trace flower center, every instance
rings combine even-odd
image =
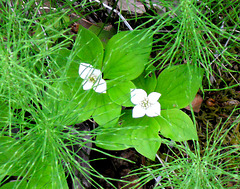
[[[91,75],[88,79],[90,82],[94,84],[96,82],[97,78],[97,76],[95,75]]]
[[[141,101],[140,104],[142,108],[147,109],[150,107],[151,107],[152,104],[150,103],[148,98],[143,98],[145,99]]]

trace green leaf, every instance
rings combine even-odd
[[[46,37],[45,34],[46,33],[49,35],[47,36],[52,36],[56,35],[59,31],[64,29],[64,28],[68,27],[70,20],[68,16],[62,16],[60,19],[59,15],[56,15],[56,17],[51,17],[45,19],[41,18],[38,20],[41,22],[37,23],[37,27],[35,31],[34,36],[38,37],[40,39],[44,39]],[[44,32],[43,30],[44,28]]]
[[[5,102],[1,101],[0,102],[0,129],[6,126],[7,125],[8,115],[9,114],[8,110],[8,106]]]
[[[11,189],[15,188],[20,189],[26,189],[27,187],[27,181],[23,180],[21,181],[16,181],[7,183],[2,186],[1,185],[1,189]]]
[[[159,129],[159,125],[157,121],[153,118],[145,116],[141,118],[132,118],[132,110],[127,110],[125,114],[121,117],[122,123],[125,127],[128,126],[137,126],[137,128],[134,128],[132,134],[131,139],[132,137],[132,144],[133,146],[139,153],[152,160],[155,160],[155,156],[161,144],[161,139],[159,135],[158,136]]]
[[[125,127],[121,125],[115,125],[113,126],[108,128],[108,130],[104,130],[96,136],[96,145],[104,149],[111,150],[124,150],[128,148],[133,147],[132,142],[132,133],[135,127],[135,125],[132,129],[132,127]]]
[[[65,48],[61,48],[63,49],[60,49],[51,55],[51,57],[55,60],[56,64],[52,63],[51,66],[51,67],[53,70],[56,76],[62,76],[62,75],[66,70],[67,67],[66,67],[69,61],[70,62],[71,60],[69,58],[71,54],[71,51]],[[77,73],[74,74],[75,78],[77,76],[78,72],[78,71],[77,69]]]
[[[103,44],[104,47],[106,47],[107,43],[112,36],[115,35],[116,32],[114,28],[113,27],[109,30],[104,30],[106,29],[101,30],[103,26],[104,26],[104,23],[97,23],[97,25],[94,25],[90,26],[89,30],[90,30],[97,35],[99,34],[99,39],[100,39]],[[101,31],[100,35],[99,32]]]
[[[4,171],[7,175],[16,176],[21,176],[24,172],[23,173],[24,164],[26,163],[26,159],[24,159],[25,155],[25,152],[22,145],[18,144],[16,140],[10,137],[5,136],[1,136],[3,137],[0,137],[0,172]]]
[[[59,188],[64,189],[68,189],[68,185],[66,180],[64,171],[63,170],[60,165],[57,167],[56,167],[51,164],[47,160],[41,161],[39,160],[36,167],[35,166],[35,171],[29,180],[28,185],[28,189],[33,189],[31,188],[40,189],[54,189]]]
[[[62,77],[66,79],[70,78],[83,81],[82,80],[79,75],[79,68],[81,61],[79,57],[78,56],[74,56],[72,52],[69,50],[65,48],[61,48],[63,49],[60,49],[56,52],[51,55],[51,57],[55,60],[56,64],[51,64],[51,67],[54,71],[55,75]]]
[[[162,109],[169,109],[176,108],[180,109],[185,107],[189,105],[192,101],[201,85],[202,81],[203,73],[203,69],[199,68],[195,66],[184,64],[185,65],[181,65],[173,66],[164,70],[159,76],[157,82],[156,90],[154,91],[161,93],[161,96],[159,100]]]
[[[63,35],[59,35],[59,32],[64,32],[65,28],[67,28],[70,20],[68,16],[56,15],[54,16],[56,17],[50,17],[46,19],[39,18],[40,23],[37,23],[36,28],[36,29],[33,36],[35,42],[36,41],[38,48],[37,50],[41,48],[45,48],[46,46],[46,42],[48,47],[51,47],[52,45],[58,38],[63,37],[65,36]]]
[[[114,127],[108,132],[106,131],[101,134],[97,136],[97,146],[110,150],[121,150],[133,147],[141,154],[150,159],[154,160],[161,143],[161,139],[158,134],[159,130],[159,125],[157,121],[153,118],[145,117],[136,119],[132,118],[131,114],[131,110],[129,111],[125,111],[126,114],[121,117],[120,125]],[[107,128],[110,129],[112,128]]]
[[[5,170],[0,168],[0,184],[1,184],[5,176],[7,176],[6,171]]]
[[[56,121],[59,121],[60,124],[70,125],[83,122],[84,121],[90,118],[90,117],[93,113],[96,107],[95,93],[93,90],[85,91],[82,88],[80,79],[78,80],[73,79],[75,78],[69,78],[66,82],[60,83],[54,83],[52,86],[51,90],[47,91],[50,95],[47,97],[48,105],[47,107],[43,107],[44,114],[48,115],[48,113],[50,117],[55,117]],[[54,92],[59,90],[59,93]]]
[[[136,150],[141,154],[150,159],[154,161],[155,160],[155,156],[157,152],[160,147],[161,143],[161,139],[158,134],[159,130],[159,126],[157,122],[153,119],[151,119],[147,117],[145,117],[146,121],[140,123],[140,125],[144,127],[136,129],[133,131],[132,138],[132,142]]]
[[[172,109],[170,110],[162,110],[161,112],[161,116],[154,118],[157,120],[160,127],[160,132],[163,136],[171,139],[175,141],[197,140],[198,140],[197,133],[195,126],[194,126],[192,121],[189,116],[180,110],[176,109]]]
[[[151,92],[155,92],[155,90],[157,82],[156,76],[154,72],[153,71],[150,75],[146,75],[147,73],[147,71],[144,71],[139,77],[132,81],[135,84],[136,88],[145,90],[149,95]]]
[[[104,124],[111,125],[117,123],[121,113],[121,106],[116,104],[117,103],[112,102],[107,93],[106,94],[100,93],[102,94],[97,94],[96,92],[95,99],[92,100],[95,100],[97,102],[96,106],[96,110],[94,111],[93,116],[94,120],[100,125],[106,125]]]
[[[87,29],[81,26],[79,26],[78,34],[74,47],[74,51],[77,52],[77,56],[79,57],[81,62],[78,63],[89,63],[97,69],[101,69],[102,68],[103,52],[103,47],[102,43],[99,39],[94,33]]]
[[[128,80],[131,80],[136,78],[143,72],[144,68],[148,61],[152,47],[152,36],[147,35],[145,30],[143,31],[125,31],[117,34],[110,39],[107,45],[105,50],[105,54],[103,64],[103,68],[104,78],[108,79],[121,78],[121,77]]]
[[[107,83],[108,87],[108,92],[109,96],[113,102],[114,102],[119,105],[129,107],[133,106],[132,102],[131,101],[131,89],[135,89],[136,88],[134,84],[130,81],[124,81],[112,80]]]
[[[46,108],[42,107],[45,114],[52,113],[56,114],[56,118],[60,118],[58,120],[62,120],[65,124],[69,125],[79,123],[86,120],[90,118],[96,107],[96,100],[92,96],[96,92],[92,90],[84,91],[82,85],[83,79],[80,77],[78,72],[80,63],[80,58],[75,56],[73,60],[71,51],[67,49],[60,49],[57,54],[53,56],[57,64],[56,70],[60,70],[58,75],[60,76],[59,81],[55,82],[52,86],[48,91],[49,95],[48,96],[48,107]],[[66,116],[62,117],[63,113],[62,111],[64,106],[65,115]],[[48,109],[51,109],[50,113]]]

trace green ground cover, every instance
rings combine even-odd
[[[0,151],[0,188],[134,188],[240,188],[240,182],[240,144],[240,84],[240,5],[238,1],[231,0],[209,1],[184,0],[176,1],[159,0],[123,1],[75,1],[66,0],[42,1],[38,0],[18,1],[5,0],[0,2]],[[180,81],[171,90],[186,84],[186,99],[196,95],[194,101],[187,107],[181,107],[178,103],[175,108],[181,108],[181,113],[171,115],[183,130],[161,129],[162,121],[159,127],[152,127],[155,132],[146,139],[144,131],[134,135],[138,137],[136,143],[129,142],[125,135],[131,129],[135,131],[143,128],[136,124],[130,124],[123,128],[132,117],[128,118],[127,112],[131,112],[133,105],[130,99],[131,92],[125,94],[126,87],[131,88],[142,85],[151,92],[155,77],[164,79],[154,87],[169,96],[171,91],[161,90],[176,80]],[[94,88],[83,93],[84,85],[79,74],[72,72],[80,67],[72,68],[72,61],[80,65],[81,61],[90,61],[94,59],[97,63],[93,65],[102,71],[101,76],[113,89],[109,96],[103,97],[93,92],[99,89]],[[177,75],[170,78],[162,76],[167,70],[184,64],[189,66],[184,77]],[[92,44],[93,34],[86,33],[84,38],[79,34],[89,30],[101,40],[92,45],[92,51],[87,47]],[[161,147],[146,146],[161,137]],[[110,142],[106,143],[106,136],[116,141],[125,147],[114,145]],[[188,116],[190,121],[180,122],[180,114]],[[146,119],[144,124],[155,125],[156,121]],[[128,70],[127,66],[138,64],[138,69]],[[162,106],[168,108],[169,104],[161,101],[162,95],[159,101]],[[191,132],[183,129],[187,127],[188,123],[192,124]],[[178,101],[183,96],[180,92],[173,101]],[[120,40],[109,40],[117,33]],[[123,37],[129,33],[134,36],[128,40]],[[197,71],[192,68],[201,68],[203,76]],[[157,154],[152,156],[152,149],[157,149]],[[124,135],[117,137],[113,136],[118,132]],[[124,54],[114,53],[119,51],[125,49]],[[166,110],[162,110],[162,116],[167,115]],[[115,91],[115,84],[122,90]],[[112,127],[114,121],[119,127]],[[202,80],[202,85],[195,84]],[[154,43],[149,47],[151,39]],[[121,31],[126,32],[121,37]],[[80,50],[76,52],[77,44]],[[196,89],[192,90],[192,84]],[[135,52],[134,56],[129,54]]]

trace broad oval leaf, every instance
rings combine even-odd
[[[1,185],[1,189],[11,189],[15,188],[20,189],[26,189],[27,187],[27,181],[25,180],[19,180],[21,181],[17,180],[19,181],[12,181],[7,183],[2,186]]]
[[[103,62],[103,68],[104,78],[109,79],[113,79],[122,77],[122,78],[130,80],[137,78],[143,71],[144,67],[147,63],[149,58],[152,47],[152,41],[153,39],[151,34],[149,34],[144,30],[140,31],[127,31],[121,32],[112,37],[109,41],[107,45],[105,50],[105,54]]]
[[[40,18],[39,19],[35,26],[34,31],[34,35],[33,33],[32,39],[34,39],[34,44],[37,44],[36,46],[34,45],[33,48],[37,50],[46,48],[46,44],[49,47],[51,47],[56,41],[59,37],[59,32],[63,33],[69,25],[70,20],[68,16],[62,15],[58,15],[58,14],[53,16],[46,18],[48,19]],[[62,39],[64,36],[65,35],[61,35]],[[47,39],[46,41],[46,37],[47,35]]]
[[[51,117],[54,115],[57,123],[58,122],[61,124],[70,125],[82,122],[89,119],[95,109],[96,105],[96,101],[94,97],[95,93],[93,90],[85,91],[82,89],[80,77],[78,80],[74,78],[70,78],[64,82],[55,82],[49,90],[48,90],[47,103],[43,108],[43,112]]]
[[[135,89],[136,88],[134,84],[130,81],[121,81],[123,82],[116,80],[118,81],[116,81],[113,80],[108,82],[108,90],[109,96],[113,102],[114,102],[119,105],[129,107],[134,106],[131,101],[131,89]]]
[[[116,126],[111,130],[108,128],[110,131],[101,133],[97,138],[97,146],[110,150],[123,150],[128,148],[133,147],[141,154],[149,159],[154,160],[157,152],[161,144],[161,139],[158,134],[159,130],[159,124],[155,119],[147,117],[140,118],[136,119],[132,118],[131,114],[131,110],[126,110],[124,115],[120,118],[121,120],[118,126]]]
[[[201,85],[202,81],[203,73],[203,69],[199,68],[195,66],[185,64],[183,65],[179,65],[168,68],[163,71],[162,72],[159,76],[157,81],[156,92],[162,93],[161,94],[161,98],[159,99],[162,109],[169,109],[176,108],[180,109],[185,107],[191,103]]]
[[[155,90],[157,82],[156,76],[154,72],[153,72],[149,75],[148,76],[146,71],[144,71],[139,77],[132,81],[135,84],[136,88],[143,89],[149,94],[152,92],[155,92]]]
[[[70,64],[70,60],[69,58],[71,54],[71,51],[65,48],[60,48],[62,49],[59,49],[51,55],[51,58],[54,59],[54,60],[50,66],[50,69],[52,73],[53,71],[55,75],[59,77],[63,75],[65,74],[63,73],[65,73],[67,69],[66,69],[68,64]]]
[[[162,110],[161,112],[161,116],[155,117],[156,121],[157,120],[160,127],[160,132],[163,136],[171,139],[175,141],[197,140],[198,140],[196,128],[194,126],[192,121],[189,116],[180,110],[176,109],[172,109],[170,110]]]
[[[88,63],[95,67],[97,69],[101,69],[102,65],[103,55],[103,46],[101,41],[100,40],[94,33],[87,29],[81,26],[79,26],[78,35],[75,42],[74,47],[74,53],[75,51],[77,55],[80,59],[82,61],[78,63]]]
[[[133,128],[132,137],[131,135],[132,140],[132,144],[135,149],[141,154],[146,157],[154,161],[155,160],[155,156],[161,144],[161,139],[158,133],[160,128],[158,123],[154,118],[145,116],[140,118],[132,118],[132,110],[124,110],[125,113],[121,118],[123,126],[127,127],[131,127],[135,126],[137,128]]]
[[[57,189],[55,188],[67,189],[69,188],[67,182],[63,168],[62,169],[61,165],[57,165],[53,162],[45,160],[44,161],[40,160],[38,160],[36,167],[35,165],[35,170],[29,180],[27,189],[33,189],[31,188],[42,189]]]
[[[139,119],[144,119],[138,125],[143,127],[134,130],[132,136],[132,143],[136,150],[141,154],[150,159],[154,161],[157,152],[160,147],[161,143],[161,139],[158,133],[159,131],[159,126],[157,122],[157,121],[152,118],[147,117],[141,118]]]
[[[102,29],[103,26],[104,28],[104,23],[97,23],[97,24],[90,26],[89,30],[90,30],[99,37],[99,38],[103,44],[104,48],[106,47],[107,43],[111,38],[112,36],[116,34],[116,32],[114,28],[113,27],[109,30]]]
[[[24,165],[26,164],[25,153],[23,146],[16,140],[10,137],[6,136],[1,136],[0,139],[0,172],[5,172],[6,175],[17,176],[23,176],[24,172]]]
[[[91,99],[97,102],[96,103],[96,108],[93,114],[93,117],[94,119],[98,124],[103,126],[115,124],[117,123],[121,113],[121,106],[111,101],[111,100],[107,94],[101,93],[103,94],[97,94],[96,92],[94,99]]]
[[[121,125],[116,125],[118,124],[114,125],[112,129],[109,126],[108,130],[104,130],[96,136],[96,145],[104,149],[111,150],[125,150],[125,149],[133,147],[132,142],[132,138],[131,138],[133,130],[136,127],[130,128],[132,127],[125,127]]]

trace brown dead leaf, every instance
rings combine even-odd
[[[206,101],[206,105],[209,107],[213,107],[217,104],[216,100],[212,98],[208,98]]]
[[[128,11],[132,14],[137,14],[135,13],[142,14],[145,12],[146,12],[146,11],[143,4],[139,1],[135,0],[119,0],[118,2],[118,6],[120,9],[120,10],[124,11]]]
[[[193,108],[193,111],[197,113],[200,111],[200,108],[203,101],[203,98],[198,94],[197,94],[191,104]],[[184,109],[191,110],[190,107],[191,106],[188,106]]]
[[[237,100],[232,99],[228,101],[227,101],[222,104],[224,106],[236,106],[240,105],[240,102]]]

